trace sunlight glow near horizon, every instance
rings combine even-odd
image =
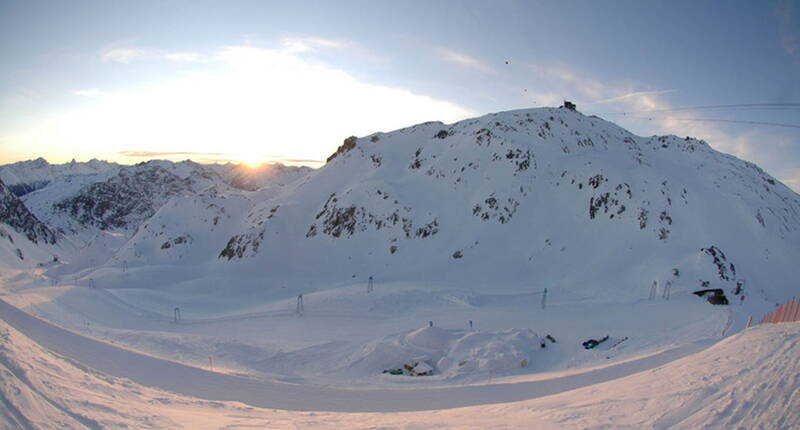
[[[586,115],[598,115],[638,135],[666,134],[689,135],[704,139],[716,149],[751,161],[800,192],[800,129],[768,127],[765,123],[797,124],[796,110],[671,111],[678,107],[756,103],[795,103],[800,95],[800,81],[794,79],[800,66],[800,9],[791,2],[740,2],[724,10],[704,2],[672,2],[658,5],[629,2],[617,9],[593,3],[485,2],[391,2],[281,3],[245,0],[240,2],[113,2],[89,1],[78,4],[2,2],[0,25],[6,43],[0,51],[0,165],[42,156],[54,163],[97,158],[128,164],[158,158],[204,162],[273,162],[319,166],[350,135],[363,136],[437,120],[448,123],[493,112],[557,105],[571,99]],[[674,39],[649,30],[653,15],[675,24]],[[623,112],[660,111],[642,118]],[[622,19],[631,25],[610,27],[605,23]]]
[[[88,99],[82,106],[50,114],[32,133],[5,136],[3,140],[18,148],[52,147],[55,142],[66,151],[62,154],[41,154],[56,161],[95,156],[123,162],[137,161],[123,152],[186,153],[181,159],[192,158],[190,154],[224,154],[224,157],[206,157],[206,161],[242,161],[252,165],[272,161],[317,166],[340,145],[343,139],[351,135],[361,136],[380,131],[389,131],[433,119],[452,122],[475,115],[472,111],[449,102],[415,94],[409,91],[361,82],[346,72],[307,59],[296,49],[266,49],[247,46],[231,46],[206,59],[198,71],[174,79],[117,92],[94,89],[75,90],[75,96]]]

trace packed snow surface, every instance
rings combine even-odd
[[[800,323],[758,326],[728,338],[705,350],[664,364],[652,362],[633,374],[604,382],[593,380],[591,371],[575,375],[577,380],[586,379],[577,389],[539,398],[534,391],[528,400],[496,404],[498,395],[520,388],[536,387],[536,381],[526,382],[526,378],[512,378],[482,386],[486,404],[445,410],[393,413],[296,412],[249,406],[241,403],[197,399],[140,385],[130,380],[105,374],[44,348],[5,322],[0,322],[0,395],[2,399],[0,418],[6,428],[226,428],[247,427],[290,428],[348,428],[425,429],[445,426],[449,428],[530,428],[534,422],[537,428],[797,428],[800,424],[800,362],[796,359],[800,351]],[[346,390],[333,393],[337,402],[358,408],[364,398],[390,397],[404,391]],[[393,397],[386,409],[404,409],[402,402],[431,396],[430,389]],[[448,397],[458,399],[476,394],[466,386],[443,390],[430,398]],[[314,395],[296,396],[290,389],[283,397],[313,410]],[[225,385],[203,384],[199,388],[223,398]],[[154,365],[152,378],[174,379],[180,377]],[[539,375],[539,386],[557,383],[564,375]],[[45,336],[50,329],[34,328],[38,336]],[[135,362],[123,362],[116,365],[135,367]],[[619,365],[610,365],[606,367],[612,374]]]

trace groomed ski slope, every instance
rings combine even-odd
[[[616,379],[649,369],[702,350],[710,342],[697,342],[643,357],[595,369],[544,380],[508,382],[489,384],[430,388],[400,389],[348,389],[309,385],[287,384],[213,372],[145,355],[78,335],[33,317],[0,300],[0,316],[7,322],[44,347],[96,370],[115,376],[128,378],[137,383],[167,390],[184,395],[211,400],[237,401],[253,406],[293,410],[316,410],[346,412],[389,412],[446,409],[484,404],[511,402],[546,396]]]
[[[220,399],[230,394],[244,396],[255,393],[249,389],[230,393],[230,381],[242,379],[223,375],[215,380],[212,373],[196,369],[192,375],[184,374],[191,369],[174,363],[156,364],[150,358],[67,333],[46,323],[29,321],[30,317],[3,303],[0,327],[0,401],[0,422],[3,428],[234,428],[248,427],[277,428],[383,428],[387,429],[470,428],[624,428],[750,428],[790,429],[800,425],[800,364],[796,358],[800,352],[800,324],[765,325],[752,328],[693,354],[682,348],[683,358],[661,354],[632,361],[639,367],[624,377],[624,363],[573,375],[587,386],[552,395],[510,403],[504,397],[538,385],[524,382],[418,390],[396,390],[398,397],[387,397],[388,390],[328,390],[324,387],[297,391],[287,385],[273,384],[274,396],[314,409],[315,392],[338,398],[332,401],[356,410],[383,402],[388,410],[411,410],[436,398],[452,398],[451,403],[468,403],[476,393],[488,404],[454,409],[397,413],[304,412],[255,408],[238,403],[201,400],[136,384],[137,376],[150,373],[150,380],[173,381],[184,388],[178,392],[199,391]],[[94,365],[128,370],[133,381],[99,372]],[[93,363],[83,363],[68,356],[87,349]],[[42,346],[56,343],[61,355]],[[602,374],[620,377],[603,382]],[[539,382],[559,384],[559,377]],[[250,380],[250,389],[262,383]],[[24,334],[13,327],[21,323]]]

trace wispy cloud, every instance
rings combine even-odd
[[[103,97],[109,95],[109,93],[96,89],[87,89],[85,90],[77,90],[72,92],[72,94],[83,97],[92,98],[98,98]]]
[[[274,160],[280,162],[284,163],[301,164],[315,164],[320,165],[325,163],[327,161],[323,160],[301,159],[281,157],[282,158],[274,158]]]
[[[796,192],[800,193],[800,170],[795,171],[793,176],[780,179],[781,181]]]
[[[587,74],[566,66],[551,64],[532,64],[530,68],[540,85],[561,92],[564,99],[576,100],[580,106],[609,105],[606,109],[615,108],[620,111],[638,111],[660,109],[668,109],[673,107],[662,95],[676,92],[676,89],[638,89],[647,86],[627,83],[611,83],[601,81]]]
[[[138,61],[147,60],[167,60],[172,62],[189,63],[197,63],[211,60],[208,56],[193,52],[182,51],[172,52],[159,49],[136,47],[113,47],[104,49],[100,53],[100,57],[102,61],[115,63],[128,64]]]
[[[555,64],[534,64],[529,67],[536,77],[548,84],[567,92],[572,93],[563,95],[567,98],[574,98],[578,95],[592,101],[599,100],[605,98],[612,97],[614,93],[609,91],[608,85],[581,74],[569,67]],[[620,90],[615,94],[620,94]]]
[[[202,156],[205,157],[231,157],[235,155],[230,153],[208,152],[182,151],[155,151],[133,150],[127,150],[125,151],[119,151],[118,155],[129,157],[151,158],[164,157]]]
[[[495,73],[495,70],[483,62],[466,54],[442,47],[437,48],[438,55],[441,60],[484,73],[491,74]]]
[[[147,51],[141,49],[121,48],[114,48],[112,49],[108,49],[101,53],[101,59],[105,62],[114,62],[126,64],[138,59],[144,58],[147,54]]]
[[[143,159],[168,159],[172,160],[189,158],[197,162],[210,163],[225,163],[229,162],[234,163],[250,162],[267,163],[277,163],[295,165],[305,165],[318,166],[324,164],[326,160],[297,158],[282,156],[270,155],[266,154],[248,158],[247,160],[243,159],[241,154],[218,152],[174,151],[127,150],[116,153],[121,157]]]
[[[800,53],[800,22],[797,21],[798,12],[797,7],[797,2],[789,0],[781,0],[775,8],[779,23],[778,28],[783,49],[791,56],[797,58]]]
[[[132,47],[123,45],[104,48],[99,54],[102,61],[126,64],[146,60],[152,61],[157,60],[165,60],[178,63],[198,63],[209,62],[219,59],[218,56],[186,51],[170,51],[148,47]],[[304,37],[284,37],[279,40],[279,47],[276,51],[289,55],[295,55],[319,52],[332,49],[351,49],[365,51],[355,43],[347,41],[306,36]],[[245,46],[251,46],[255,43],[248,40]]]
[[[283,51],[290,54],[296,54],[310,52],[316,52],[325,49],[342,49],[351,46],[353,43],[344,41],[314,37],[284,37],[280,39],[280,45]]]
[[[606,104],[619,102],[624,100],[633,98],[638,97],[659,95],[672,93],[678,90],[672,89],[668,89],[666,90],[640,91],[630,92],[617,96],[605,99],[595,101],[587,103],[589,105]]]
[[[175,62],[188,63],[197,63],[207,61],[210,59],[206,56],[202,55],[198,53],[190,52],[166,52],[161,54],[164,59]]]

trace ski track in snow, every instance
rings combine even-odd
[[[115,376],[128,378],[137,383],[207,400],[236,401],[259,407],[291,410],[353,412],[390,412],[446,409],[485,404],[505,403],[543,397],[620,378],[656,367],[705,349],[714,342],[710,341],[692,343],[643,357],[576,374],[544,380],[447,387],[403,389],[352,389],[307,385],[296,385],[217,373],[145,355],[81,336],[36,318],[0,300],[0,315],[2,319],[44,347],[102,372]]]

